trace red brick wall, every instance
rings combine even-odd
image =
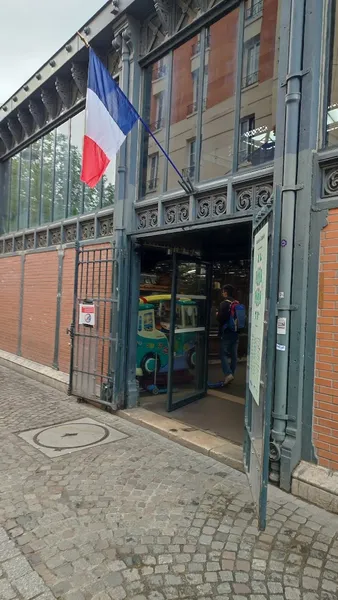
[[[0,328],[0,348],[11,353],[16,353],[18,346],[18,330],[20,303],[21,262],[21,257],[17,256],[13,257],[8,257],[0,259],[0,304],[5,317]]]
[[[235,95],[235,87],[237,48],[237,35],[238,17],[239,11],[236,9],[218,21],[210,27],[210,45],[208,69],[208,83],[207,108],[210,108]]]
[[[260,50],[259,73],[259,83],[273,78],[274,72],[275,43],[276,37],[276,31],[278,8],[278,0],[264,0],[262,24],[260,38]]]
[[[323,230],[321,236],[321,247],[319,277],[316,352],[314,404],[313,431],[313,439],[318,458],[319,464],[333,470],[338,470],[338,209],[329,210],[328,225]]]
[[[22,356],[42,364],[52,366],[54,353],[57,290],[58,268],[58,255],[57,251],[46,252],[26,255],[24,283],[24,295],[22,329]]]

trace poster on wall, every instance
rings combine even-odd
[[[249,376],[249,388],[257,405],[259,405],[260,399],[260,389],[264,332],[264,323],[266,300],[267,267],[268,251],[268,223],[266,223],[262,229],[256,233],[254,240],[254,254],[252,299],[251,316],[251,322]]]

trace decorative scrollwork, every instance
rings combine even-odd
[[[17,145],[18,144],[22,141],[22,140],[24,136],[24,132],[22,128],[21,124],[17,117],[16,116],[14,117],[9,117],[8,120],[8,127]]]
[[[265,185],[257,185],[256,188],[256,205],[261,208],[265,206],[270,206],[272,203],[272,185],[268,184],[263,184]]]
[[[34,247],[34,234],[27,234],[25,237],[25,245],[26,249],[33,249]]]
[[[42,248],[47,247],[48,243],[47,235],[47,231],[42,231],[37,233],[37,246],[38,248]]]
[[[83,64],[77,63],[72,63],[71,69],[71,73],[74,81],[79,91],[82,96],[85,96],[87,88],[87,69]]]
[[[24,247],[24,241],[22,236],[14,238],[14,251],[23,251]]]
[[[173,205],[165,207],[164,214],[164,223],[167,225],[171,225],[177,222],[177,216],[178,212],[177,209],[177,205]]]
[[[330,196],[334,196],[338,195],[338,169],[337,165],[333,166],[324,169],[323,176],[323,193],[322,193],[324,197]]]
[[[158,223],[158,207],[154,207],[147,210],[142,211],[137,213],[137,229],[140,230],[157,227]]]
[[[36,99],[35,100],[31,100],[29,103],[29,111],[30,111],[35,122],[38,128],[42,128],[44,125],[46,121],[46,115],[45,111],[44,106],[41,101],[40,101]]]
[[[5,253],[11,253],[13,250],[13,242],[12,238],[10,238],[5,240]]]
[[[55,80],[55,87],[58,94],[64,107],[68,109],[73,105],[74,99],[74,95],[73,91],[72,82],[70,79],[63,77],[57,76]]]
[[[227,211],[227,198],[226,193],[222,194],[219,194],[215,196],[209,196],[205,198],[202,198],[197,201],[197,220],[212,218],[213,217],[219,217],[225,215]]]
[[[178,222],[182,222],[189,221],[189,204],[187,203],[182,204],[178,205]]]
[[[176,0],[176,14],[175,31],[179,31],[179,30],[199,16],[204,6],[201,6],[204,4],[203,0]]]
[[[0,240],[0,254],[3,254],[4,252],[4,244],[2,240]]]
[[[249,211],[252,207],[252,203],[253,191],[251,187],[250,188],[246,188],[241,190],[238,190],[236,194],[236,212],[242,212]]]
[[[145,22],[142,28],[141,34],[140,47],[140,55],[146,55],[152,50],[157,47],[165,41],[166,37],[166,33],[163,28],[163,26],[157,14],[149,20]]]
[[[218,195],[213,198],[213,215],[217,217],[226,214],[227,208],[227,199],[226,195]]]
[[[206,219],[210,217],[211,217],[212,211],[212,204],[211,197],[209,198],[205,198],[198,200],[197,205],[197,219]]]
[[[46,88],[41,90],[41,98],[50,119],[52,120],[56,118],[60,112],[61,106],[61,102],[56,90]]]
[[[64,234],[65,242],[68,243],[75,242],[77,238],[77,226],[76,224],[72,224],[65,227]]]
[[[6,124],[2,124],[0,128],[0,137],[2,140],[7,150],[9,150],[13,147],[14,143],[14,141],[13,137]]]
[[[149,226],[150,228],[157,227],[158,223],[158,212],[157,207],[156,209],[150,210],[149,213]]]
[[[156,12],[163,28],[163,32],[166,34],[169,34],[171,27],[171,17],[173,8],[173,4],[172,0],[155,0],[154,4]]]
[[[51,245],[58,245],[62,243],[61,228],[62,227],[58,227],[51,230],[50,231],[50,239]]]
[[[95,238],[95,224],[94,220],[90,220],[90,221],[83,222],[80,224],[81,238],[82,239],[86,240]]]
[[[28,110],[21,108],[19,108],[18,113],[18,119],[24,131],[26,136],[28,137],[33,133],[35,124],[32,115]]]
[[[114,221],[113,217],[108,217],[110,218],[101,219],[99,222],[99,236],[102,237],[110,236],[113,234],[114,226]]]

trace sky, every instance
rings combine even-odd
[[[0,10],[1,14],[0,23],[0,105],[6,101],[16,91],[87,21],[92,17],[99,8],[105,4],[107,0],[0,0]]]

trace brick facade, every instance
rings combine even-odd
[[[313,438],[319,465],[338,471],[338,209],[329,210],[328,223],[321,233],[321,242],[319,276],[317,327],[314,403],[313,432]]]
[[[58,282],[59,256],[57,250],[32,253],[27,253],[24,257],[24,275],[21,344],[21,355],[26,358],[53,368],[56,326]],[[22,265],[22,256],[11,256],[0,259],[0,305],[5,307],[6,315],[4,326],[0,328],[0,349],[15,354],[19,352],[20,297],[21,291]],[[60,371],[68,373],[70,362],[70,339],[67,330],[72,321],[74,289],[75,248],[66,248],[63,255],[61,296],[59,338],[58,367]],[[107,279],[102,272],[102,279],[99,291],[97,282],[98,269],[95,273],[94,295],[104,295],[106,290],[110,296],[112,284],[112,270],[110,265]],[[103,335],[103,329],[108,336],[110,320],[107,314],[103,328],[103,315],[101,314],[98,334]],[[108,369],[108,348],[105,352],[102,363],[104,369]],[[92,249],[101,249],[108,248],[110,244],[95,244]],[[101,364],[101,351],[99,347],[99,360]],[[92,288],[91,281],[88,289]]]

